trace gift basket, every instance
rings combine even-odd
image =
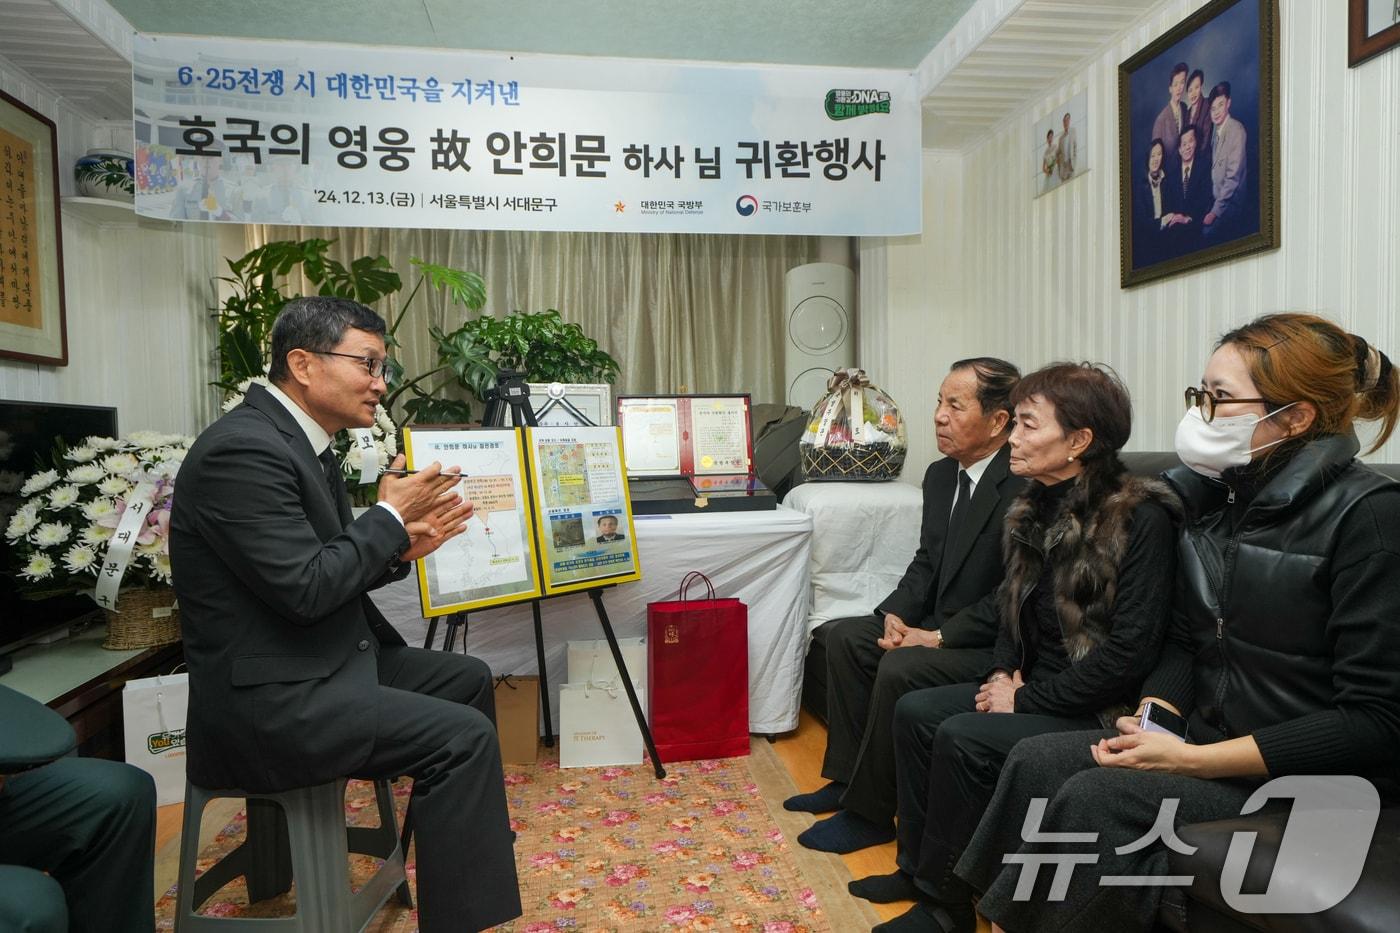
[[[896,479],[901,472],[907,450],[904,419],[894,401],[883,391],[871,384],[863,369],[838,370],[829,378],[826,393],[812,410],[807,428],[799,443],[803,476],[808,481],[884,481]]]

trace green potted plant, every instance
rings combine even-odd
[[[482,400],[502,368],[523,373],[529,382],[614,383],[619,371],[619,364],[575,323],[565,322],[557,309],[534,313],[517,311],[501,318],[483,316],[469,320],[450,333],[434,327],[429,330],[437,344],[440,362],[452,371],[458,382]]]

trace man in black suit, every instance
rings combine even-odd
[[[414,777],[408,816],[417,840],[419,920],[423,931],[478,930],[515,918],[521,912],[497,737],[490,670],[478,659],[408,647],[376,609],[366,592],[407,572],[408,562],[426,556],[461,531],[473,508],[450,490],[457,479],[443,476],[437,463],[411,475],[383,477],[377,505],[353,520],[330,440],[338,430],[369,426],[384,390],[385,321],[365,306],[341,298],[304,298],[288,303],[272,329],[270,387],[252,385],[243,403],[203,432],[183,462],[171,522],[171,556],[190,677],[187,772],[197,786],[267,792],[319,784],[343,777]],[[275,833],[280,821],[262,815]]]
[[[1209,158],[1198,158],[1201,153],[1197,129],[1189,124],[1183,128],[1178,145],[1178,158],[1174,164],[1167,168],[1162,187],[1163,199],[1163,231],[1170,255],[1178,255],[1191,251],[1201,246],[1202,224],[1211,208],[1213,200]]]
[[[1009,473],[1010,394],[1020,375],[1010,362],[984,357],[955,362],[940,389],[935,420],[938,450],[946,456],[929,467],[923,480],[923,517],[920,546],[897,588],[870,615],[826,622],[828,653],[828,742],[822,772],[830,782],[819,790],[788,799],[787,809],[817,813],[839,811],[800,834],[798,841],[809,848],[842,853],[893,840],[896,784],[892,726],[895,702],[908,691],[975,680],[989,669],[999,619],[992,595],[1003,576],[1001,529],[1005,510],[1024,484]]]

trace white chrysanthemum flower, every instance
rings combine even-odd
[[[50,470],[32,475],[26,480],[20,490],[20,495],[26,497],[47,489],[59,480],[59,473],[55,470]]]
[[[76,544],[65,553],[63,560],[65,569],[72,573],[81,573],[94,570],[98,562],[96,550],[92,546],[84,544]]]
[[[65,459],[76,463],[83,464],[88,463],[96,457],[97,452],[93,447],[86,445],[69,448],[65,455]]]
[[[231,411],[244,401],[243,394],[235,394],[230,396],[222,403],[222,411],[227,412]]]
[[[5,536],[7,540],[15,541],[29,534],[39,523],[36,509],[27,506],[18,510],[11,518],[6,529]]]
[[[181,463],[179,460],[167,460],[155,464],[148,470],[150,477],[161,478],[174,479],[178,473]]]
[[[98,520],[115,514],[117,510],[113,500],[105,498],[99,498],[86,503],[82,506],[81,511],[84,518],[90,522],[94,522]]]
[[[71,506],[78,502],[80,495],[80,488],[75,485],[68,484],[53,489],[48,496],[48,508],[57,511]]]
[[[123,442],[115,438],[94,436],[86,439],[84,445],[92,448],[97,452],[105,452],[119,449],[123,446]]]
[[[395,432],[396,428],[392,419],[387,411],[381,406],[376,406],[375,421],[380,431],[387,435],[391,435]]]
[[[21,473],[13,471],[0,471],[0,495],[8,495],[13,493],[20,489],[24,481],[24,477]]]
[[[108,477],[98,484],[98,490],[102,495],[114,497],[123,496],[133,488],[131,483],[122,477]]]
[[[46,554],[39,553],[32,556],[26,565],[20,572],[20,576],[32,581],[40,581],[51,576],[54,569],[54,560]]]
[[[146,544],[137,544],[134,549],[135,553],[145,556],[167,553],[168,549],[164,540],[165,539],[157,538]]]
[[[97,483],[103,480],[105,474],[101,466],[94,463],[85,463],[69,470],[65,477],[66,482],[83,485]]]
[[[90,545],[102,545],[108,543],[112,537],[115,529],[95,524],[91,524],[83,529],[79,536],[80,542]]]
[[[109,474],[122,476],[131,473],[137,469],[139,465],[137,458],[128,453],[120,453],[107,456],[101,461],[103,469]]]
[[[149,559],[150,568],[153,576],[163,583],[170,583],[172,578],[170,558],[166,555],[157,555]]]
[[[164,442],[164,435],[154,431],[148,430],[131,431],[125,436],[124,440],[140,447],[156,447],[161,446]]]
[[[30,539],[35,545],[42,547],[49,547],[65,543],[70,539],[72,530],[70,525],[60,522],[50,522],[39,525],[33,532]]]

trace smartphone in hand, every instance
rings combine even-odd
[[[1188,728],[1186,720],[1179,715],[1158,704],[1149,701],[1144,707],[1138,726],[1144,731],[1159,732],[1172,735],[1184,741],[1187,737]]]

